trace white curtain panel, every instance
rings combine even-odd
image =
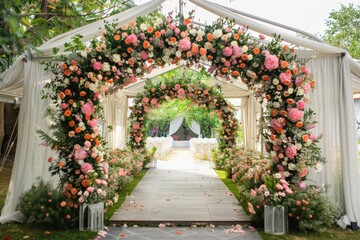
[[[359,123],[360,121],[360,100],[358,99],[354,100],[355,118]]]
[[[191,125],[189,127],[193,132],[199,136],[201,135],[201,127],[198,122],[197,122],[193,120],[191,123]]]
[[[327,161],[320,173],[316,174],[313,172],[309,175],[309,179],[314,181],[321,186],[325,186],[329,197],[347,214],[351,222],[360,222],[360,206],[359,187],[360,177],[357,150],[356,128],[353,99],[351,92],[350,72],[345,58],[337,57],[319,57],[310,61],[307,65],[317,81],[317,85],[310,98],[310,106],[316,113],[318,123],[315,129],[313,130],[315,134],[324,134],[319,144],[322,150],[322,154]]]
[[[252,94],[247,97],[241,98],[241,113],[244,143],[244,146],[248,149],[255,149],[256,145],[257,133],[257,111],[259,103],[258,103],[253,94]]]
[[[48,78],[44,71],[44,66],[38,62],[29,61],[28,63],[25,63],[24,76],[25,81],[23,98],[20,110],[18,131],[19,135],[17,143],[16,152],[13,169],[4,207],[1,212],[0,221],[1,224],[13,221],[22,221],[22,214],[15,209],[19,203],[19,196],[25,191],[31,188],[31,185],[35,182],[37,177],[40,177],[46,181],[51,179],[54,184],[58,183],[58,177],[51,177],[48,170],[49,164],[47,159],[54,155],[50,148],[44,145],[35,130],[41,129],[46,132],[51,121],[44,117],[44,112],[51,101],[42,100],[40,92],[46,82],[42,80]]]
[[[183,121],[183,117],[182,116],[178,116],[170,122],[169,132],[169,136],[173,135],[176,131],[180,128]]]

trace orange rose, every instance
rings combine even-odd
[[[77,133],[77,134],[81,132],[82,131],[80,127],[76,127],[78,128],[75,128],[75,133]]]
[[[85,118],[86,120],[90,120],[91,119],[91,115],[86,115]]]
[[[72,188],[71,190],[71,194],[74,195],[79,191],[75,188]]]
[[[260,53],[260,49],[258,48],[254,48],[253,51],[255,55],[256,53],[256,55]]]
[[[288,65],[287,61],[281,61],[281,66],[282,68],[286,68]]]
[[[160,38],[161,36],[161,32],[160,31],[156,31],[155,33],[155,37]]]
[[[207,52],[208,51],[204,48],[200,48],[200,54],[201,56],[205,56]]]
[[[309,135],[306,134],[302,136],[302,138],[305,143],[308,142],[309,138]]]
[[[147,26],[147,31],[148,33],[152,33],[153,31],[153,29],[150,25],[148,28]]]
[[[298,74],[298,68],[294,68],[293,71],[294,74]]]
[[[310,85],[313,89],[316,85],[316,81],[315,80],[311,80]]]
[[[66,95],[65,96],[64,92],[60,92],[58,95],[60,99],[63,99]]]
[[[113,39],[117,41],[120,40],[120,36],[116,34],[114,37],[115,38]]]
[[[64,71],[67,67],[67,64],[66,63],[62,63],[61,66],[61,67]]]
[[[171,37],[170,41],[173,43],[174,43],[178,40],[174,37]]]
[[[71,121],[68,122],[68,124],[70,127],[74,127],[75,126],[75,122],[71,120]]]
[[[187,25],[191,23],[191,22],[190,18],[185,18],[187,19],[184,19],[183,25]]]
[[[86,95],[86,92],[84,91],[82,91],[78,94],[82,97]]]
[[[241,57],[242,60],[247,60],[248,58],[247,54],[243,54]]]
[[[70,111],[69,109],[65,111],[64,114],[66,117],[72,116],[71,115],[71,109]]]
[[[228,68],[224,67],[224,69],[223,67],[221,71],[224,73],[227,73],[228,72]]]
[[[242,63],[238,66],[243,69],[246,67],[246,64],[244,63]]]
[[[149,42],[145,40],[143,43],[143,47],[144,49],[148,49],[150,47],[150,43]]]
[[[231,75],[234,77],[237,77],[241,74],[239,72],[235,70],[236,71],[232,71]]]
[[[127,51],[128,53],[132,53],[133,51],[134,50],[130,47],[126,49],[128,50]]]
[[[263,81],[268,81],[269,80],[269,76],[267,75],[263,75],[262,78]]]
[[[303,126],[303,122],[299,121],[301,122],[297,122],[296,127],[301,128]]]
[[[87,140],[90,140],[92,138],[90,134],[85,134],[84,138]]]
[[[67,89],[64,91],[65,95],[71,95],[71,90]]]
[[[215,39],[214,38],[212,34],[210,33],[208,33],[207,36],[207,40],[211,42]]]
[[[239,34],[236,33],[235,32],[233,36],[235,40],[238,40],[239,38]]]
[[[64,75],[66,76],[70,76],[71,72],[69,69],[65,69],[67,70],[64,70]]]

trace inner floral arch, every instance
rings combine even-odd
[[[146,146],[146,142],[147,132],[144,126],[147,120],[147,113],[153,108],[160,106],[163,102],[172,100],[177,98],[182,99],[188,98],[197,105],[215,112],[219,118],[222,126],[219,139],[219,149],[222,150],[233,147],[236,143],[237,131],[237,121],[234,115],[234,111],[231,105],[227,103],[227,102],[222,95],[215,87],[211,87],[199,81],[200,82],[191,81],[191,79],[174,79],[170,81],[159,82],[155,84],[150,83],[146,84],[145,91],[137,95],[134,101],[134,105],[130,117],[131,122],[129,146],[130,145],[132,149],[144,149]]]
[[[277,35],[268,43],[262,35],[256,38],[247,33],[246,29],[238,26],[232,21],[220,19],[211,26],[200,27],[193,24],[191,19],[181,17],[176,21],[170,16],[159,17],[155,15],[149,15],[123,25],[119,27],[115,24],[106,24],[105,29],[101,30],[101,37],[94,39],[88,47],[79,45],[79,38],[75,39],[74,43],[68,44],[66,48],[74,50],[73,54],[61,57],[62,64],[47,64],[54,74],[53,80],[45,86],[50,90],[47,96],[51,98],[57,107],[48,111],[53,115],[54,123],[52,127],[55,137],[51,137],[42,132],[41,136],[51,148],[59,153],[58,158],[52,160],[50,171],[54,174],[59,174],[64,193],[68,198],[68,205],[74,207],[96,195],[107,182],[106,156],[104,152],[104,142],[97,127],[98,119],[102,117],[101,98],[105,95],[132,83],[153,69],[170,64],[193,66],[205,70],[214,76],[224,79],[242,80],[252,90],[264,109],[260,124],[261,133],[272,162],[272,173],[278,178],[286,179],[293,187],[305,179],[309,168],[323,161],[316,143],[319,139],[309,131],[314,126],[313,111],[305,107],[309,100],[308,95],[316,84],[305,65],[297,59],[293,49],[286,45],[281,44],[281,40]],[[204,63],[211,66],[208,69],[204,68]],[[92,191],[87,191],[90,186]],[[89,193],[85,197],[84,192]]]

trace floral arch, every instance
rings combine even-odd
[[[317,137],[310,132],[315,123],[312,118],[313,112],[306,107],[309,100],[308,95],[316,84],[305,65],[297,59],[293,49],[281,43],[281,39],[276,35],[270,43],[261,35],[257,38],[250,35],[245,28],[238,26],[232,21],[220,19],[211,26],[200,27],[193,24],[191,18],[180,18],[175,21],[171,16],[160,17],[152,15],[138,19],[120,27],[115,24],[108,24],[101,31],[101,36],[91,41],[90,45],[86,47],[81,44],[78,38],[66,47],[75,50],[71,55],[61,57],[62,64],[48,64],[54,74],[53,80],[47,85],[49,97],[54,101],[56,108],[50,111],[54,117],[53,129],[55,138],[47,136],[44,132],[39,133],[49,146],[58,153],[58,159],[49,159],[52,163],[50,170],[55,174],[59,174],[64,193],[68,197],[67,206],[75,207],[100,192],[107,183],[106,157],[104,153],[104,142],[97,127],[98,119],[102,117],[101,97],[136,81],[154,68],[163,67],[168,64],[184,64],[204,69],[215,77],[241,80],[247,84],[264,107],[264,111],[260,125],[267,149],[272,160],[272,171],[295,186],[305,179],[309,168],[322,161],[319,149],[316,145]],[[136,133],[131,139],[141,147],[143,143],[135,139],[140,136]],[[194,87],[187,86],[188,94],[193,92]],[[204,64],[210,65],[209,69],[204,68]],[[166,86],[166,89],[175,88],[175,86]],[[173,94],[179,96],[178,90]],[[142,104],[141,108],[147,106]]]
[[[201,107],[209,109],[215,112],[219,118],[222,126],[219,141],[219,149],[222,150],[233,147],[236,143],[237,131],[237,123],[232,106],[228,104],[220,92],[214,87],[210,87],[199,81],[200,82],[191,81],[191,79],[175,79],[172,81],[159,82],[155,84],[146,84],[145,91],[139,94],[134,101],[134,105],[130,116],[131,122],[129,146],[130,145],[132,149],[141,149],[145,148],[147,133],[144,127],[147,120],[147,113],[153,108],[157,107],[166,101],[170,101],[176,98],[181,99],[189,98],[192,102]]]

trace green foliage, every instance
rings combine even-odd
[[[348,6],[341,4],[341,8],[338,10],[333,10],[330,14],[326,22],[327,29],[322,37],[323,40],[331,45],[346,49],[350,54],[353,58],[360,59],[360,5],[349,4]]]
[[[41,223],[56,226],[59,228],[66,229],[70,228],[77,227],[78,219],[78,212],[65,206],[63,208],[60,204],[66,200],[64,195],[56,189],[54,189],[50,183],[38,179],[38,181],[32,185],[31,189],[23,193],[20,197],[20,202],[18,208],[25,216],[24,223]]]

